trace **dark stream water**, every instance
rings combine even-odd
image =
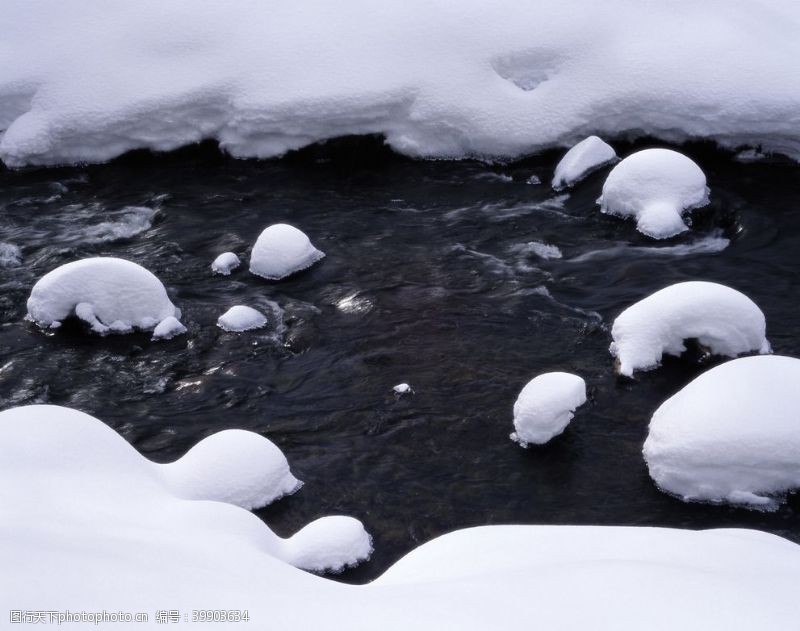
[[[708,366],[688,356],[630,380],[616,378],[608,351],[610,323],[621,310],[660,287],[682,280],[705,279],[729,284],[753,298],[766,314],[770,340],[776,353],[799,356],[800,166],[781,159],[744,163],[705,145],[683,147],[706,171],[714,203],[696,214],[692,231],[667,242],[654,242],[636,232],[633,224],[601,215],[594,204],[607,171],[598,172],[568,195],[526,182],[533,174],[548,183],[559,153],[550,153],[502,168],[474,162],[413,162],[392,156],[369,140],[303,152],[282,161],[236,161],[207,146],[159,157],[135,154],[104,166],[0,172],[0,240],[21,248],[21,264],[0,267],[0,409],[39,401],[75,407],[103,419],[153,461],[174,460],[205,435],[230,427],[262,432],[281,447],[304,486],[299,493],[257,513],[284,537],[318,516],[340,512],[360,518],[374,537],[374,559],[340,578],[354,582],[369,580],[413,547],[452,529],[483,524],[606,524],[760,528],[800,542],[800,499],[796,495],[774,513],[683,503],[658,491],[648,476],[640,451],[653,410]],[[99,338],[72,324],[48,335],[24,321],[26,298],[35,280],[61,263],[96,255],[114,255],[142,263],[164,281],[190,332],[169,342],[152,343],[145,334]],[[509,440],[512,404],[523,385],[540,372],[572,371],[585,377],[591,396],[564,434],[543,447],[524,450]],[[245,260],[260,230],[277,221],[302,228],[328,256],[311,270],[279,283],[269,283],[241,269],[229,277],[213,276],[208,266],[217,254],[232,249]],[[214,325],[218,316],[235,303],[283,313],[271,329],[242,334],[225,333]],[[396,398],[391,388],[402,381],[413,385],[415,396]],[[533,241],[558,247],[562,258],[541,258],[533,250],[553,254]],[[622,156],[651,142],[617,146]]]

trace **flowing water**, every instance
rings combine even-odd
[[[630,380],[616,378],[608,351],[610,323],[621,310],[664,285],[702,278],[731,285],[755,299],[767,316],[769,338],[776,353],[800,356],[800,326],[795,311],[800,289],[800,166],[781,159],[745,162],[703,145],[682,147],[705,169],[712,192],[712,206],[695,212],[692,231],[664,243],[637,234],[632,223],[599,214],[595,203],[607,170],[595,174],[570,193],[555,194],[546,184],[559,154],[551,153],[503,167],[473,162],[416,162],[394,157],[369,139],[309,150],[280,161],[236,161],[207,146],[156,157],[138,153],[102,166],[0,172],[0,408],[44,402],[75,407],[103,419],[149,458],[162,462],[177,458],[202,437],[228,427],[259,431],[278,444],[305,485],[300,492],[256,513],[284,537],[322,514],[350,514],[362,520],[375,539],[373,560],[340,576],[357,583],[374,577],[409,550],[451,529],[486,524],[603,524],[761,528],[800,542],[800,498],[794,497],[774,513],[681,502],[656,490],[640,454],[650,416],[661,402],[711,365],[686,356]],[[73,323],[46,334],[24,320],[26,298],[34,281],[56,266],[85,256],[123,256],[145,266],[164,281],[190,332],[167,342],[151,342],[146,334],[97,338]],[[586,378],[590,399],[563,434],[544,446],[524,450],[510,440],[512,405],[521,387],[538,372],[572,371]],[[247,273],[248,250],[264,226],[284,221],[302,228],[328,256],[312,269],[276,284]],[[271,328],[240,335],[215,327],[217,317],[235,303],[253,306],[270,315]],[[209,265],[218,253],[236,251],[245,265],[228,277],[211,275]],[[402,381],[412,385],[414,396],[396,397],[391,388]],[[617,145],[623,155],[642,144]]]

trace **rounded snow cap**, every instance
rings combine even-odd
[[[705,175],[697,164],[682,154],[672,150],[656,148],[639,151],[627,157],[612,169],[603,187],[602,194],[598,201],[602,212],[636,220],[638,230],[648,236],[658,239],[668,238],[689,229],[681,217],[685,211],[707,205],[709,201]]]
[[[217,326],[228,332],[241,332],[261,328],[267,325],[267,317],[259,311],[251,307],[242,305],[237,305],[232,307],[217,319]]]
[[[661,489],[689,501],[727,502],[762,509],[775,509],[781,496],[800,485],[800,360],[781,356],[755,356],[732,360],[702,374],[665,402],[653,414],[643,452],[651,477]]]
[[[28,318],[40,326],[54,328],[58,327],[64,319],[74,315],[89,324],[92,330],[100,334],[131,332],[134,328],[149,330],[168,317],[180,318],[180,311],[170,301],[163,285],[156,276],[138,264],[118,258],[104,257],[93,257],[65,264],[43,276],[34,286],[27,302]]]
[[[324,257],[324,253],[314,247],[307,235],[298,229],[287,224],[275,224],[265,229],[258,238],[253,248],[250,261],[250,271],[254,274],[270,280],[279,280],[309,267]]]
[[[556,167],[551,186],[557,191],[574,185],[594,171],[617,160],[617,156],[613,148],[597,136],[590,136],[575,145],[565,154]]]
[[[586,390],[585,381],[579,376],[563,372],[551,372],[537,376],[526,385],[520,393],[514,405],[514,426],[516,431],[510,435],[511,439],[526,447],[530,444],[543,444],[563,432],[573,417],[575,409],[586,402]]]

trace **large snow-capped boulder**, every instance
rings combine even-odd
[[[562,158],[556,167],[552,181],[552,187],[557,191],[574,185],[594,171],[614,162],[618,159],[614,149],[597,136],[590,136],[572,147]]]
[[[180,318],[180,311],[171,302],[161,281],[149,271],[137,264],[123,259],[107,257],[95,257],[67,263],[46,274],[34,286],[27,302],[28,318],[42,327],[57,328],[67,317],[76,316],[87,323],[95,333],[101,334],[130,332],[134,329],[150,330],[163,320],[170,317]]]
[[[539,375],[530,381],[519,394],[513,408],[515,432],[510,435],[511,439],[526,447],[530,444],[543,444],[563,432],[573,417],[575,409],[586,402],[586,382],[579,376],[562,372],[551,372]]]
[[[727,502],[765,509],[775,508],[782,496],[792,489],[800,488],[800,360],[781,356],[756,356],[733,360],[716,367],[701,375],[661,405],[653,415],[643,451],[651,477],[661,489],[689,501]]]
[[[232,307],[219,317],[217,321],[217,326],[228,332],[242,332],[262,328],[266,326],[268,321],[265,315],[259,311],[251,307],[243,305],[237,305]]]
[[[698,165],[688,157],[673,150],[657,148],[639,151],[627,157],[612,169],[604,184],[601,197],[597,200],[602,212],[635,220],[639,231],[648,236],[658,239],[668,238],[689,229],[681,216],[689,210],[707,205],[709,201],[705,175]]]
[[[702,281],[691,281],[674,284],[658,291],[623,311],[613,322],[610,353],[617,358],[617,368],[620,375],[631,376],[635,370],[648,370],[658,366],[664,354],[678,356],[686,350],[684,342],[692,338],[713,355],[732,357],[748,352],[769,353],[771,349],[766,337],[766,323],[764,315],[755,303],[742,293],[724,285]]]
[[[183,498],[220,501],[251,509],[263,507],[284,496],[294,493],[302,484],[291,472],[286,457],[276,445],[266,438],[253,432],[242,430],[223,430],[202,440],[177,461],[161,466],[164,478],[172,492]]]
[[[258,238],[252,250],[250,262],[250,272],[269,280],[279,280],[309,267],[324,257],[324,253],[314,247],[307,235],[298,229],[287,224],[274,224],[265,229]]]
[[[338,517],[312,524],[287,540],[277,537],[256,515],[221,501],[179,499],[164,483],[160,470],[111,429],[87,414],[53,406],[30,406],[0,412],[0,503],[3,519],[0,540],[0,605],[8,610],[38,607],[43,599],[50,611],[98,611],[97,603],[112,603],[123,611],[155,611],[164,607],[188,612],[197,607],[247,611],[251,625],[293,631],[319,628],[354,631],[458,628],[465,631],[531,627],[532,608],[519,606],[535,595],[535,620],[542,628],[578,631],[596,628],[599,620],[610,620],[615,631],[639,631],[653,626],[654,615],[662,629],[743,631],[792,628],[800,614],[796,591],[800,580],[800,546],[774,535],[751,530],[694,531],[657,528],[545,526],[494,526],[465,529],[436,538],[406,555],[373,583],[352,587],[298,570],[292,561],[314,568],[319,559],[332,568],[348,564],[353,550],[363,551],[365,539],[357,524]],[[243,623],[229,620],[203,622],[203,628],[225,631]],[[134,625],[138,630],[164,628],[154,615]],[[332,548],[349,552],[332,559]]]

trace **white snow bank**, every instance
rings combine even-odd
[[[187,329],[178,319],[173,316],[169,316],[163,320],[154,328],[153,333],[152,340],[168,340],[182,334],[186,333]]]
[[[214,273],[227,276],[235,269],[239,267],[241,263],[239,258],[234,252],[224,252],[215,258],[211,265],[211,268]]]
[[[233,332],[241,332],[261,328],[267,325],[267,319],[265,315],[252,307],[240,305],[236,305],[228,310],[217,319],[217,326],[226,331]]]
[[[330,137],[381,132],[393,148],[408,155],[432,157],[491,156],[513,157],[554,145],[569,146],[587,135],[648,134],[672,141],[704,136],[733,148],[745,144],[800,157],[800,75],[794,71],[800,51],[796,30],[800,6],[790,0],[712,0],[700,3],[684,0],[661,4],[622,0],[600,3],[566,0],[435,3],[413,0],[378,9],[367,0],[348,0],[343,4],[312,0],[276,11],[264,3],[203,3],[186,0],[109,3],[90,0],[62,0],[54,7],[24,0],[7,0],[3,7],[4,32],[0,48],[0,157],[8,166],[106,160],[136,147],[166,150],[213,137],[235,156],[270,157]]]
[[[181,458],[173,463],[162,465],[165,480],[173,494],[187,499],[220,501],[236,505],[246,509],[260,508],[285,495],[292,494],[300,488],[301,484],[291,473],[287,459],[276,445],[258,434],[243,430],[225,430],[214,434],[202,440]]]
[[[135,263],[122,259],[106,257],[84,259],[62,265],[44,276],[34,285],[27,303],[28,318],[43,327],[57,328],[64,319],[74,315],[89,324],[93,331],[103,335],[109,333],[127,333],[135,328],[149,330],[168,317],[180,317],[180,311],[170,301],[163,285],[152,273]]]
[[[111,585],[112,603],[128,596],[134,604],[146,588],[143,579],[152,587],[161,584],[161,593],[152,592],[153,604],[167,592],[180,600],[205,594],[207,587],[195,588],[214,579],[218,570],[239,576],[246,591],[255,596],[248,585],[248,574],[256,567],[270,568],[281,574],[270,558],[321,571],[355,564],[370,556],[369,537],[356,519],[340,517],[322,518],[284,541],[242,506],[259,506],[299,487],[281,453],[270,441],[254,433],[231,429],[207,437],[174,464],[158,465],[140,456],[121,436],[88,414],[57,406],[35,405],[0,412],[0,501],[15,500],[15,520],[4,520],[0,546],[5,558],[6,546],[30,546],[62,556],[76,554],[75,570],[93,585],[88,592],[70,581],[61,582],[69,570],[56,559],[51,567],[54,584],[76,597],[72,611],[106,581]],[[7,589],[11,566],[0,568],[0,601],[11,592]],[[121,575],[139,585],[129,591],[115,581]],[[209,602],[229,602],[227,597],[214,596]],[[234,599],[248,607],[250,600]],[[26,607],[25,599],[12,607]],[[171,582],[180,576],[187,581]]]
[[[575,145],[565,154],[556,167],[552,181],[552,186],[556,191],[573,186],[592,172],[617,160],[617,155],[613,148],[597,136],[590,136]]]
[[[765,336],[766,324],[764,315],[755,303],[743,294],[729,287],[711,282],[691,281],[671,285],[634,304],[621,313],[613,323],[610,353],[617,358],[619,374],[631,377],[635,370],[647,370],[659,366],[663,354],[678,356],[686,350],[684,340],[694,339],[714,355],[733,357],[748,352],[770,353],[771,349]]]
[[[686,211],[706,205],[709,201],[705,175],[697,164],[683,154],[667,149],[646,149],[630,155],[612,169],[604,184],[601,197],[597,200],[602,212],[636,220],[638,230],[648,236],[658,239],[667,238],[688,230],[681,215]]]
[[[660,406],[653,415],[643,451],[651,476],[661,489],[687,500],[736,503],[758,508],[776,509],[779,497],[800,485],[800,360],[781,356],[740,358],[718,366],[701,375]]]
[[[540,375],[531,380],[520,393],[513,407],[515,432],[509,436],[525,448],[530,444],[543,444],[563,432],[573,417],[575,409],[586,402],[586,388],[584,380],[579,376],[562,372],[553,372]]]
[[[362,547],[364,540],[353,523],[336,517],[323,526],[316,522],[286,541],[276,537],[255,515],[224,502],[178,499],[165,485],[159,468],[142,457],[108,426],[80,412],[49,406],[33,406],[0,412],[0,504],[3,508],[0,542],[0,606],[1,610],[114,611],[149,612],[148,622],[99,626],[161,630],[155,610],[247,610],[251,627],[297,631],[320,628],[342,631],[457,629],[465,631],[530,628],[532,619],[543,629],[582,631],[610,625],[616,631],[640,631],[658,621],[660,629],[743,631],[792,628],[800,614],[797,591],[800,580],[800,547],[773,535],[748,530],[687,531],[652,528],[537,526],[496,526],[467,529],[439,537],[408,554],[371,585],[349,586],[306,573],[286,564],[283,559],[325,558],[330,549],[323,539],[341,549]],[[234,624],[226,621],[203,623],[204,628],[229,631]],[[65,629],[85,629],[86,622],[60,625]],[[318,550],[319,556],[295,549]]]
[[[22,261],[22,256],[21,249],[16,244],[5,242],[0,242],[0,267],[15,267],[20,265]]]
[[[258,238],[251,253],[250,266],[251,273],[272,280],[279,280],[309,267],[324,257],[324,253],[316,249],[312,244],[307,235],[296,228],[287,224],[275,224],[264,229]]]

